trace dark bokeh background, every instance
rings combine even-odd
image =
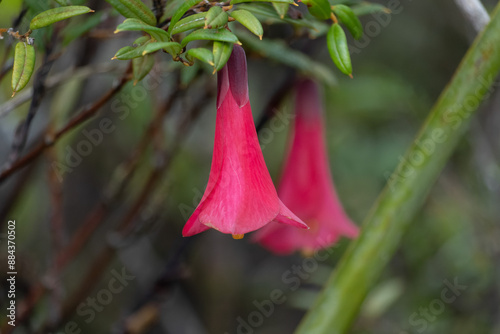
[[[106,196],[122,174],[115,168],[131,155],[157,109],[176,87],[178,66],[172,64],[167,55],[159,55],[151,82],[161,82],[152,89],[129,85],[103,108],[97,118],[78,128],[33,164],[0,186],[0,206],[2,234],[10,218],[17,221],[18,302],[37,281],[50,290],[35,308],[27,326],[16,328],[15,333],[30,333],[31,329],[74,321],[83,333],[121,333],[138,325],[146,333],[291,333],[341,257],[349,240],[341,240],[326,261],[312,265],[299,256],[276,257],[245,239],[238,241],[212,230],[187,240],[181,237],[181,228],[200,199],[209,176],[215,119],[215,99],[202,100],[206,91],[212,91],[216,80],[204,71],[173,105],[161,124],[162,130],[147,141],[153,145],[145,151],[128,186],[114,199],[107,201]],[[352,333],[500,333],[499,286],[500,236],[500,138],[498,134],[500,96],[493,94],[485,104],[406,234],[397,253],[367,299]],[[354,80],[338,74],[338,86],[324,89],[328,144],[331,166],[339,195],[350,217],[360,225],[385,183],[474,38],[475,32],[452,0],[401,0],[400,12],[387,15],[362,17],[363,25],[379,26],[379,33],[367,34],[361,42],[349,41],[358,51],[353,54]],[[105,19],[92,33],[70,45],[55,63],[49,76],[55,76],[76,65],[98,72],[86,78],[70,75],[63,84],[49,89],[35,118],[27,147],[40,140],[39,135],[47,124],[65,124],[66,119],[107,91],[127,66],[125,62],[109,60],[120,47],[130,44],[136,34],[110,35],[120,17]],[[276,91],[288,80],[290,69],[249,53],[249,86],[254,115],[257,120]],[[101,205],[104,218],[92,238],[64,270],[53,276],[45,275],[58,248],[56,240],[66,245],[74,234]],[[108,116],[115,128],[64,177],[64,183],[54,179],[53,162],[64,162],[69,148],[75,149],[85,137],[84,132],[99,128],[99,122]],[[287,138],[289,118],[283,116],[284,130],[262,129],[261,134],[262,150],[273,179],[278,182]],[[0,152],[2,161],[6,161],[17,124],[25,117],[29,106],[27,102],[0,119]],[[134,278],[90,319],[89,298],[107,297],[111,279],[124,270]],[[0,5],[0,27],[8,27],[20,11],[20,1],[3,1]],[[59,318],[82,283],[98,283],[81,296],[80,312]],[[306,45],[310,56],[334,68],[322,38]],[[276,289],[282,290],[284,303],[273,307],[268,316],[251,318]],[[106,259],[105,244],[116,253],[99,275],[87,277],[90,268],[99,267],[99,259]],[[0,98],[3,107],[10,100],[10,78],[9,74],[1,81]],[[453,301],[443,300],[443,291],[456,281],[460,286]],[[268,34],[285,37],[293,34],[287,27],[272,27]],[[278,107],[278,114],[285,115],[292,110],[290,97]],[[114,229],[128,219],[130,228],[124,238]],[[106,9],[104,1],[88,1],[90,8]],[[152,172],[158,171],[151,188],[144,187]],[[8,36],[0,42],[2,54],[9,41]],[[482,1],[490,11],[497,1]],[[294,273],[295,268],[309,268],[310,273]],[[5,234],[2,235],[2,260],[4,264]],[[241,322],[259,324],[244,330]],[[2,289],[0,300],[3,310],[6,294]],[[54,221],[62,221],[62,228],[54,230]],[[304,43],[296,40],[291,46],[302,47]]]

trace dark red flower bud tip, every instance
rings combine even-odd
[[[248,103],[249,100],[248,89],[247,66],[246,57],[244,50],[241,46],[235,44],[231,55],[226,65],[228,74],[229,87],[235,100],[240,108]]]

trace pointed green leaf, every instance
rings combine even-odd
[[[215,41],[213,45],[213,49],[214,69],[214,73],[222,69],[229,59],[231,55],[233,47],[233,43],[221,42]]]
[[[146,55],[146,56],[133,59],[132,62],[133,69],[134,85],[135,85],[140,81],[150,72],[154,65],[155,61],[154,56],[152,55]]]
[[[174,15],[172,16],[168,30],[168,34],[172,34],[172,32],[173,28],[176,24],[190,8],[201,2],[200,0],[185,0],[185,2],[176,10]]]
[[[352,77],[352,68],[351,61],[346,38],[345,32],[339,24],[335,23],[331,27],[327,34],[327,44],[330,55],[332,59],[341,72]]]
[[[180,44],[176,42],[152,42],[154,43],[149,43],[145,48],[142,53],[142,55],[144,55],[152,53],[162,49],[166,51],[167,53],[171,54],[173,58],[177,57],[182,51],[182,48]]]
[[[213,6],[215,7],[211,7],[207,13],[205,20],[205,28],[208,29],[213,29],[223,27],[227,24],[228,20],[228,15],[222,8],[218,6]]]
[[[47,10],[39,14],[32,19],[30,23],[30,29],[33,30],[45,27],[50,25],[56,22],[66,19],[79,15],[88,13],[90,12],[95,12],[89,8],[85,6],[67,6],[63,7],[59,7]]]
[[[129,18],[120,24],[114,32],[117,33],[123,31],[144,31],[151,35],[151,36],[158,41],[169,41],[169,36],[167,32],[159,28],[151,26],[146,24],[140,20],[133,18]]]
[[[360,39],[363,34],[363,28],[359,19],[350,8],[344,5],[337,5],[333,7],[333,11],[340,21],[342,23],[346,26],[355,39]]]
[[[214,62],[213,53],[209,50],[205,48],[193,48],[189,50],[188,50],[186,54],[187,59],[192,62],[195,58],[207,63],[212,66],[214,66]]]
[[[204,29],[198,30],[193,32],[184,38],[181,43],[182,47],[186,46],[190,42],[196,40],[209,40],[225,42],[236,43],[241,44],[236,36],[232,33],[225,29]]]
[[[280,18],[283,19],[286,15],[288,13],[289,5],[288,3],[283,3],[273,2],[272,4]]]
[[[177,22],[173,28],[171,33],[172,35],[183,32],[193,29],[196,29],[201,28],[205,26],[205,18],[207,14],[207,12],[204,12],[192,15],[191,15]]]
[[[286,16],[282,19],[271,7],[266,4],[262,3],[256,3],[252,4],[241,4],[237,6],[240,10],[244,9],[254,14],[261,22],[264,21],[269,24],[278,23],[288,23],[293,25],[306,27],[311,29],[315,31],[318,30],[324,31],[325,34],[329,27],[329,26],[317,20],[309,20],[305,18],[297,19],[292,19]],[[322,27],[325,26],[326,28]]]
[[[231,11],[231,16],[244,26],[250,31],[261,39],[263,34],[263,29],[261,24],[259,20],[250,12],[246,10],[236,10],[232,12]]]
[[[133,18],[138,19],[151,26],[155,26],[157,22],[156,18],[153,12],[145,5],[143,1],[139,0],[105,0],[122,15],[127,18]]]
[[[30,79],[33,73],[35,65],[36,56],[34,47],[24,42],[19,42],[16,46],[15,51],[13,68],[11,85],[13,92],[12,97],[17,92],[21,90],[26,86]]]
[[[307,4],[308,9],[311,14],[312,15],[321,20],[325,20],[330,18],[331,14],[331,10],[330,3],[326,0],[302,0],[302,1],[306,6]]]
[[[298,6],[297,5],[294,1],[295,0],[231,0],[230,4],[232,5],[240,3],[249,2],[265,2],[282,3],[286,3]]]
[[[147,42],[136,47],[127,46],[120,49],[115,55],[112,59],[127,60],[143,56],[143,53],[146,48],[150,43],[150,41]]]
[[[330,68],[313,60],[301,52],[292,49],[281,40],[267,40],[269,39],[260,40],[252,35],[244,31],[240,31],[238,34],[238,38],[243,42],[245,46],[255,51],[265,57],[299,70],[308,76],[312,76],[329,85],[335,84],[336,80],[335,76]]]

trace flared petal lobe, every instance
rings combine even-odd
[[[227,64],[218,74],[218,82],[217,111],[213,158],[207,187],[200,203],[186,224],[183,230],[183,236],[190,236],[204,231],[209,228],[213,228],[221,232],[236,235],[241,235],[258,229],[283,215],[283,223],[308,228],[305,224],[288,210],[279,199],[264,161],[254,124],[248,94],[248,90],[245,53],[242,48],[235,45],[231,56]]]
[[[297,250],[315,250],[331,246],[342,235],[352,238],[358,236],[358,228],[350,220],[345,213],[336,193],[331,175],[324,136],[323,117],[319,94],[316,84],[310,80],[300,81],[296,88],[295,120],[291,143],[280,183],[278,194],[283,203],[287,206],[300,218],[310,226],[310,230],[304,231],[289,228],[279,224],[271,224],[258,232],[254,239],[273,252],[280,254],[287,254]]]

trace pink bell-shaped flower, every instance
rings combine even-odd
[[[212,228],[224,233],[232,234],[235,239],[242,238],[244,234],[256,230],[273,221],[307,229],[307,225],[298,218],[280,201],[264,161],[253,120],[248,93],[247,70],[245,52],[240,46],[234,45],[231,57],[224,68],[218,72],[218,88],[216,125],[213,157],[207,187],[201,201],[185,225],[183,231],[183,236],[191,236]]]
[[[305,80],[298,83],[296,90],[296,96],[294,130],[293,138],[278,190],[278,194],[284,203],[309,225],[310,230],[298,230],[279,224],[269,224],[254,235],[254,239],[262,245],[277,254],[289,254],[298,249],[307,254],[313,251],[331,246],[342,235],[353,238],[358,235],[358,228],[350,220],[345,213],[336,193],[330,171],[324,136],[322,108],[317,86],[312,80]]]

